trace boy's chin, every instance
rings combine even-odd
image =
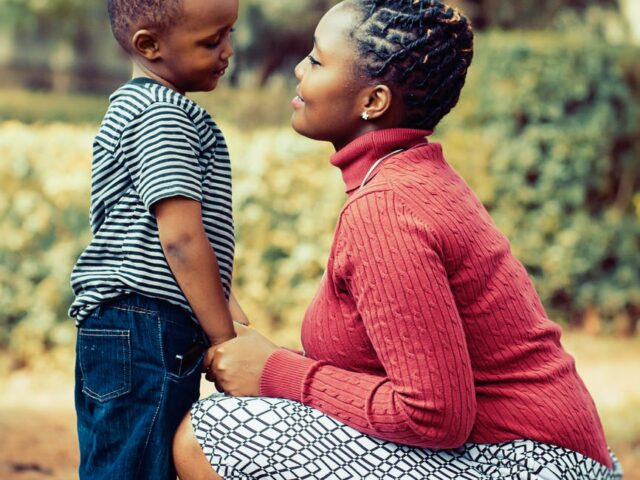
[[[210,83],[206,86],[205,92],[209,92],[213,91],[217,87],[219,83],[220,77],[216,77],[216,78],[209,82]]]
[[[195,84],[189,85],[189,87],[184,89],[183,91],[191,93],[205,93],[213,91],[218,85],[220,77],[216,77],[208,80],[205,82],[200,82],[199,84]]]

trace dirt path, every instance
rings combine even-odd
[[[77,480],[76,470],[78,461],[73,404],[73,381],[69,373],[49,372],[39,369],[35,371],[18,371],[0,379],[0,480]],[[590,389],[601,412],[610,440],[614,445],[626,471],[625,480],[640,480],[640,427],[638,411],[640,407],[640,376],[638,372],[640,361],[639,341],[597,340],[581,336],[569,336],[565,341],[566,346],[577,358],[578,369]],[[206,386],[205,394],[211,391],[211,386]]]
[[[75,426],[75,413],[73,407],[73,379],[69,374],[57,372],[48,374],[20,371],[11,374],[0,381],[0,480],[77,480],[77,467],[79,459]],[[211,384],[206,383],[201,387],[202,395],[208,395],[214,391]]]
[[[0,383],[0,480],[70,480],[77,479],[76,471],[78,462],[77,441],[75,430],[75,415],[73,408],[72,379],[68,376],[60,373],[49,375],[18,372],[12,374]]]

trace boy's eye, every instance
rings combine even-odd
[[[312,65],[320,65],[320,62],[310,54],[307,57],[311,64]]]
[[[222,38],[217,38],[214,40],[206,42],[203,44],[206,48],[213,49],[217,48],[220,44],[222,40]],[[235,32],[235,28],[230,28],[232,29],[229,29],[225,35],[225,36],[229,35],[234,32]]]
[[[220,40],[214,40],[216,41],[206,42],[203,44],[206,48],[213,49],[217,48],[220,44]]]

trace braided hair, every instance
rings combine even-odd
[[[183,5],[181,0],[107,0],[107,6],[111,27],[115,38],[124,50],[131,54],[131,48],[130,43],[132,33],[139,28],[153,28],[161,32],[165,32],[179,22],[182,17]]]
[[[406,113],[405,127],[433,130],[438,123],[457,103],[473,56],[473,34],[469,20],[456,9],[447,6],[436,0],[346,0],[345,4],[355,8],[362,21],[351,34],[361,59],[359,67],[371,80],[383,80],[402,95]]]

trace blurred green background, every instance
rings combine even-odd
[[[460,102],[431,138],[442,143],[447,157],[478,194],[528,270],[551,317],[565,326],[572,351],[587,358],[617,361],[610,382],[640,384],[631,362],[639,361],[637,327],[640,316],[640,27],[640,0],[473,0],[449,2],[462,8],[472,18],[477,34],[476,55]],[[108,94],[128,78],[130,65],[111,37],[103,0],[0,0],[0,323],[0,372],[12,372],[36,368],[44,358],[67,368],[76,330],[65,314],[72,298],[68,279],[72,264],[90,239],[88,215],[91,142],[105,110]],[[297,346],[300,321],[322,275],[337,215],[344,199],[340,173],[328,164],[331,147],[297,136],[288,125],[294,86],[292,67],[308,52],[317,20],[335,0],[242,0],[232,68],[216,92],[193,96],[214,115],[227,136],[232,156],[238,248],[234,283],[237,295],[255,325],[285,345]],[[626,417],[638,418],[640,392],[636,387],[603,417],[613,446],[624,452],[626,465],[640,466],[640,426]]]

